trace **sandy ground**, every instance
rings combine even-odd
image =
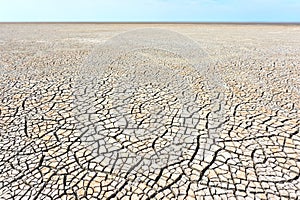
[[[297,199],[300,195],[300,110],[300,26],[292,25],[142,24],[0,24],[0,199]]]

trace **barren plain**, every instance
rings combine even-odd
[[[0,199],[298,199],[300,195],[300,30],[300,25],[210,24],[0,24]]]

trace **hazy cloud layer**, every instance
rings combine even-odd
[[[0,0],[0,21],[259,21],[300,22],[300,16],[299,12],[300,8],[300,1],[296,0],[109,0],[111,1],[103,0],[76,0],[78,1],[66,0]]]

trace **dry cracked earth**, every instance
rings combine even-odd
[[[294,25],[155,24],[0,24],[0,195],[0,199],[285,199],[298,199],[300,195],[300,53],[300,26]]]

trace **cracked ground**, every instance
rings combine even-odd
[[[300,87],[300,25],[261,25],[123,24],[0,24],[0,199],[284,199],[298,199],[300,195]],[[122,40],[138,43],[139,39],[122,38],[126,33],[139,34],[138,29],[157,28],[170,31],[169,39],[179,35],[188,40],[170,42],[179,46],[176,53],[167,48],[151,48],[131,49],[119,55],[107,51],[115,38],[122,39],[112,49],[124,48]],[[194,67],[184,54],[193,54],[198,60],[205,59],[206,70]],[[194,41],[204,54],[198,55],[187,41]],[[143,38],[160,38],[158,31],[148,35],[142,34]],[[153,39],[149,44],[154,45],[160,41]],[[88,59],[97,56],[96,63]],[[99,68],[106,60],[109,64]]]

